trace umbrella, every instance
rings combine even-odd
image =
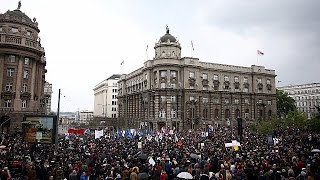
[[[200,158],[197,154],[191,153],[190,156],[191,158],[198,159]]]
[[[7,147],[4,145],[0,145],[0,149],[3,149]]]
[[[148,158],[149,157],[145,154],[141,154],[137,157],[142,160],[147,160]]]
[[[320,153],[320,150],[318,149],[314,149],[310,152],[316,153]]]
[[[186,172],[182,172],[177,175],[178,178],[187,179],[193,179],[193,177],[190,173]]]

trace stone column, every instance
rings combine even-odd
[[[18,62],[18,66],[16,78],[16,84],[15,89],[16,95],[14,101],[14,107],[15,111],[21,111],[21,101],[20,97],[21,91],[21,86],[24,73],[23,66],[23,58],[20,56],[19,55]]]
[[[32,66],[31,79],[31,83],[30,92],[31,96],[29,106],[29,110],[32,110],[33,112],[35,104],[34,99],[35,90],[36,82],[36,78],[37,64],[35,60],[32,60]]]
[[[154,102],[155,106],[154,111],[155,124],[155,128],[158,128],[158,124],[157,123],[159,119],[159,94],[156,93],[155,96]]]
[[[6,68],[5,70],[4,67],[5,58],[3,53],[1,56],[0,54],[0,69],[4,69],[2,70],[6,72]],[[0,83],[1,87],[0,88],[0,92],[4,91],[3,90],[2,88],[4,87],[2,86],[4,79],[3,74],[5,73],[0,73]]]
[[[167,100],[166,105],[166,110],[167,114],[166,119],[166,127],[167,127],[169,123],[170,129],[172,125],[171,121],[172,123],[171,114],[171,109],[172,103],[171,105],[172,101],[171,103],[171,98],[172,97],[168,98],[168,95],[166,99],[168,99],[170,100]]]

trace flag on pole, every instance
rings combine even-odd
[[[192,40],[191,43],[192,49],[194,52],[194,48]]]
[[[148,51],[148,46],[147,44],[146,51]]]
[[[123,60],[120,65],[123,65],[124,64],[124,60]]]
[[[258,50],[257,49],[257,54],[260,55],[264,55],[264,53]]]

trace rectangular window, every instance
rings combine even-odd
[[[166,88],[166,82],[165,84],[164,82],[160,84],[160,88]]]
[[[172,78],[176,78],[176,71],[170,71],[170,75]]]
[[[190,96],[189,99],[191,101],[195,99],[194,96]]]
[[[167,113],[163,110],[161,111],[159,111],[159,117],[161,118],[165,118],[166,114]]]
[[[0,33],[2,31],[2,27],[0,27]]]
[[[171,102],[176,102],[176,96],[171,96]]]
[[[208,103],[208,98],[207,97],[203,97],[203,103]]]
[[[7,83],[5,87],[5,90],[8,91],[12,91],[13,89],[13,84],[11,83]]]
[[[195,73],[193,72],[189,72],[189,78],[195,78]]]
[[[208,90],[208,86],[204,86],[206,87],[203,87],[203,90]]]
[[[145,74],[145,80],[149,79],[148,78],[148,74]]]
[[[12,107],[12,100],[5,100],[4,103],[4,107]]]
[[[166,96],[161,96],[161,102],[166,102]]]
[[[249,104],[249,99],[245,98],[247,99],[244,99],[245,104]]]
[[[11,32],[15,33],[19,32],[18,28],[14,27],[12,27],[11,30]]]
[[[8,62],[13,63],[15,63],[16,59],[16,56],[14,55],[9,55],[8,58]]]
[[[7,76],[9,77],[13,77],[14,71],[14,69],[12,68],[8,68],[7,71]]]
[[[207,74],[203,74],[203,79],[206,80],[208,79],[208,75]]]
[[[248,77],[244,77],[244,83],[248,83]]]
[[[271,99],[270,101],[269,99],[267,102],[268,105],[271,105],[272,103]]]
[[[237,76],[234,77],[234,82],[239,82],[239,77]]]
[[[166,72],[168,71],[160,71],[160,74],[162,78],[165,78],[166,76]]]
[[[28,79],[29,70],[28,72],[28,70],[24,70],[24,74],[23,75],[24,79]]]
[[[27,84],[24,83],[22,87],[22,92],[27,92],[28,88],[27,90]]]
[[[234,102],[234,104],[239,104],[239,99],[235,99]]]
[[[258,101],[259,104],[262,104],[263,102],[262,98],[261,100],[260,98]]]
[[[218,75],[214,75],[213,78],[213,80],[218,80],[219,78],[219,76]]]
[[[24,60],[24,64],[27,65],[29,65],[30,61],[30,59],[29,58],[25,58]]]
[[[28,101],[24,100],[22,102],[22,108],[27,108],[27,102]]]
[[[228,98],[225,98],[225,104],[229,104],[230,102]]]
[[[176,112],[173,108],[171,111],[171,118],[176,118]]]
[[[27,36],[30,36],[31,35],[31,31],[27,31]]]
[[[229,81],[229,76],[225,75],[224,77],[224,81],[227,82]]]

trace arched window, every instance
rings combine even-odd
[[[270,109],[268,112],[268,118],[271,119],[272,113],[272,111]]]
[[[220,110],[216,109],[214,111],[214,117],[215,119],[219,119],[219,111]]]
[[[259,114],[259,118],[261,118],[262,120],[263,116],[263,111],[264,110],[260,109]]]
[[[172,52],[172,56],[174,57],[175,56],[175,52],[173,50]]]
[[[165,51],[162,51],[162,57],[165,57],[166,55]]]
[[[230,118],[230,111],[231,110],[227,109],[225,111],[225,118],[228,119]]]
[[[246,109],[245,112],[245,116],[244,114],[245,119],[249,119],[249,109]]]
[[[208,119],[208,109],[206,108],[204,109],[203,110],[203,117],[204,119]]]
[[[238,118],[240,117],[240,111],[241,110],[237,109],[235,111],[235,117]]]

